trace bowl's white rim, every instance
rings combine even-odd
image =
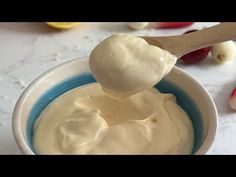
[[[35,155],[35,153],[31,150],[24,137],[21,129],[20,122],[20,116],[22,108],[22,104],[30,93],[34,86],[48,75],[49,75],[57,69],[69,63],[77,62],[80,61],[82,62],[87,60],[88,56],[84,57],[78,58],[72,59],[49,69],[49,70],[42,74],[30,83],[29,85],[23,92],[20,96],[16,104],[13,112],[12,123],[12,128],[13,134],[17,144],[20,149],[24,154],[28,154]],[[206,95],[208,96],[210,105],[212,107],[214,115],[211,118],[209,125],[209,131],[202,145],[199,149],[195,154],[196,155],[205,154],[209,150],[213,143],[218,129],[218,114],[216,106],[212,98],[209,93],[205,88],[197,79],[190,75],[188,73],[176,66],[175,65],[173,69],[180,73],[185,75],[188,79],[192,80],[198,84],[199,88],[201,88]]]
[[[179,72],[182,72],[187,78],[192,80],[198,84],[199,88],[201,88],[206,95],[209,99],[210,107],[212,107],[213,115],[210,120],[209,123],[209,132],[208,132],[206,137],[203,143],[200,148],[196,151],[194,155],[201,155],[206,154],[211,147],[213,143],[218,130],[218,112],[215,104],[213,99],[210,94],[202,84],[194,77],[189,74],[185,71],[176,66],[173,68],[175,69]]]

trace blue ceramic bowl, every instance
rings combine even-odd
[[[21,151],[26,154],[35,154],[32,144],[32,140],[34,129],[34,124],[40,114],[47,105],[62,94],[70,90],[83,85],[96,82],[91,73],[88,64],[88,57],[69,61],[54,68],[42,75],[30,84],[22,94],[17,102],[14,112],[12,121],[14,137]],[[217,127],[217,111],[214,103],[208,92],[206,90],[198,81],[182,70],[176,67],[174,67],[172,71],[160,82],[155,87],[164,93],[171,93],[175,95],[177,102],[189,115],[194,127],[194,146],[192,154],[205,154],[213,143]]]

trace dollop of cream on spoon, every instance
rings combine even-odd
[[[144,39],[130,35],[124,34],[114,34],[107,38],[95,47],[91,53],[89,60],[90,67],[95,78],[101,85],[106,93],[113,97],[123,99],[128,97],[136,93],[141,92],[147,89],[152,87],[171,71],[177,61],[177,57],[176,57],[167,51],[155,46],[149,45]]]

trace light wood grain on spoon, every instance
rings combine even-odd
[[[211,46],[218,43],[230,40],[236,39],[236,22],[224,22],[226,23],[221,23],[212,27],[207,28],[194,32],[181,35],[171,36],[156,37],[152,36],[142,36],[142,38],[146,40],[149,44],[158,46],[159,47],[168,51],[173,54],[179,58],[184,55],[193,51],[206,47]]]

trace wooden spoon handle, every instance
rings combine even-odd
[[[186,54],[199,49],[210,46],[214,45],[214,44],[234,39],[236,39],[236,22],[229,22],[225,23],[222,23],[209,28],[207,28],[194,32],[176,36],[158,37],[154,37],[152,40],[151,37],[144,37],[145,40],[151,44],[156,45],[166,50],[167,50],[178,57],[178,58]]]

